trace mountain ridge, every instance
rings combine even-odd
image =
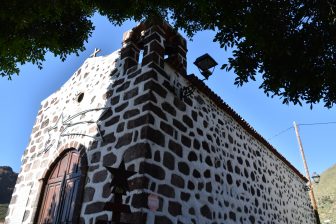
[[[7,204],[10,202],[11,198],[15,185],[18,174],[15,172],[14,172],[12,168],[8,166],[0,166],[0,204]]]

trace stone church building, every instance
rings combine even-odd
[[[110,223],[113,215],[105,206],[107,202],[113,202],[115,196],[111,189],[111,181],[114,177],[105,167],[117,168],[124,162],[126,170],[135,172],[128,180],[129,189],[122,198],[124,206],[129,206],[131,213],[120,213],[122,223],[143,224],[229,224],[233,223],[308,224],[316,223],[308,194],[304,189],[307,179],[301,174],[243,119],[195,76],[186,74],[186,40],[164,21],[155,24],[143,23],[124,34],[122,48],[109,55],[88,58],[84,63],[60,89],[42,102],[32,132],[29,144],[22,157],[22,166],[9,207],[6,224],[49,223]],[[181,89],[191,85],[195,88],[193,94],[186,97],[181,97]]]

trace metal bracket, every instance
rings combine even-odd
[[[192,96],[194,91],[195,91],[195,87],[191,86],[186,86],[188,87],[183,87],[181,88],[180,97],[181,99],[185,99],[187,97]]]
[[[304,191],[309,192],[311,189],[309,186],[305,185],[303,187]]]
[[[101,108],[97,108],[85,110],[78,113],[72,116],[69,116],[65,121],[63,111],[54,126],[49,128],[48,131],[48,138],[44,148],[39,154],[41,154],[47,152],[55,143],[59,143],[61,137],[76,135],[84,136],[94,138],[92,139],[104,141],[103,137],[101,133],[100,127],[98,123],[101,117],[106,113],[109,108],[110,107],[105,107]],[[95,123],[97,127],[98,136],[93,136],[81,133],[66,133],[67,129],[71,127],[82,124],[93,124],[91,123]],[[98,111],[100,110],[104,110],[102,114],[99,117],[97,121],[93,121],[91,120],[75,122],[71,123],[71,121],[77,117],[93,111]],[[51,131],[58,128],[58,126],[62,127],[62,131],[61,129],[58,134],[58,138],[51,140],[51,136],[50,131]]]

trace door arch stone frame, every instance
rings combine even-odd
[[[88,160],[86,152],[86,147],[80,143],[76,141],[72,141],[62,145],[58,148],[57,152],[51,161],[48,166],[49,168],[44,171],[42,175],[42,178],[38,180],[40,185],[38,190],[38,194],[37,201],[34,211],[33,223],[38,223],[38,221],[45,192],[46,185],[53,169],[58,162],[62,159],[63,155],[70,151],[75,150],[79,152],[80,160],[79,168],[83,174],[81,178],[80,183],[79,189],[81,189],[81,193],[75,203],[79,206],[81,212],[84,195],[84,186],[86,182],[87,173],[88,169]],[[79,217],[80,220],[80,214]]]

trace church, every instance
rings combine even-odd
[[[62,87],[42,102],[31,135],[30,141],[22,157],[22,164],[6,219],[7,224],[36,223],[40,224],[65,223],[94,224],[99,223],[160,224],[219,224],[250,223],[289,224],[316,223],[308,193],[305,189],[307,179],[227,104],[194,75],[187,75],[186,40],[165,21],[144,22],[124,34],[121,49],[109,55],[89,57]]]

